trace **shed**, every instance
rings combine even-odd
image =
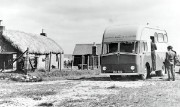
[[[101,48],[101,44],[76,44],[73,52],[73,66],[85,65],[85,68],[89,69],[90,68],[95,67],[93,68],[98,68],[100,65],[100,60]],[[96,48],[96,55],[93,55],[93,50],[92,50],[93,48],[91,47],[95,46]]]

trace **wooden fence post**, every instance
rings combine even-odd
[[[60,72],[62,69],[62,55],[61,57],[62,54],[60,52]]]
[[[29,48],[27,48],[26,57],[25,56],[25,60],[24,64],[25,62],[24,66],[24,70],[26,75],[27,75],[28,69],[28,65],[29,53]]]
[[[49,61],[49,73],[51,69],[51,53],[50,51],[50,55],[49,58],[50,56]]]
[[[89,56],[88,54],[87,66],[87,70],[89,70]]]
[[[85,69],[83,68],[84,60],[84,55],[82,55],[82,65],[81,70]]]
[[[100,57],[101,58],[99,54],[98,56],[98,68],[100,68],[100,59],[101,61]]]
[[[71,65],[71,71],[72,71],[74,64],[74,56],[72,56]]]
[[[94,54],[92,57],[92,70],[94,70]]]

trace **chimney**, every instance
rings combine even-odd
[[[96,50],[97,47],[95,43],[96,42],[93,42],[92,51],[92,55],[94,56],[98,55],[96,54],[97,48]]]
[[[2,20],[0,20],[0,34],[2,34],[5,28],[5,27],[1,25]]]
[[[45,36],[47,36],[46,33],[43,32],[44,29],[42,29],[42,33],[40,33],[40,35]]]

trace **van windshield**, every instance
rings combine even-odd
[[[127,42],[120,42],[120,52],[126,52],[131,53],[135,53],[135,49],[136,51],[135,46],[135,42],[129,42],[125,41]]]
[[[111,53],[119,51],[118,50],[118,43],[110,43],[109,46],[109,52],[107,53]]]
[[[136,53],[134,54],[138,53],[139,42],[137,41],[120,41],[122,42],[114,43],[107,43],[103,45],[103,54],[113,53],[118,52],[132,53]]]

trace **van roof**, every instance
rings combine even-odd
[[[121,26],[114,26],[106,28],[106,31],[105,29],[103,40],[104,38],[104,42],[108,42],[123,41],[129,41],[136,40],[140,40],[140,36],[139,38],[138,33],[142,31],[144,29],[142,28],[147,28],[151,29],[162,30],[157,27],[151,27],[147,25],[148,26],[136,25],[123,25]]]

